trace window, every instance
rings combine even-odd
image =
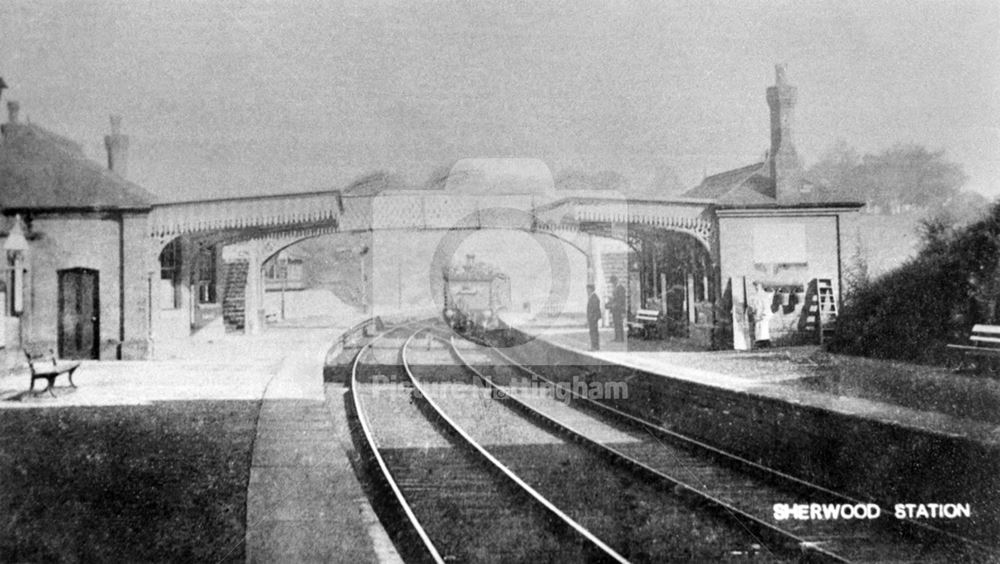
[[[288,278],[288,261],[282,252],[266,262],[264,271],[266,280],[279,281],[284,280]]]
[[[216,302],[216,262],[217,258],[216,247],[212,246],[201,250],[198,254],[196,276],[198,303],[203,304]]]
[[[181,247],[179,239],[175,239],[164,248],[159,257],[160,267],[160,300],[162,309],[177,309],[181,307],[181,293],[180,289],[181,267]]]

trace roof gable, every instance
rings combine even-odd
[[[87,159],[79,144],[32,124],[8,123],[3,126],[3,138],[0,144],[0,208],[18,210],[45,209],[133,209],[138,210],[149,209],[155,197],[137,185]]]
[[[730,206],[770,204],[777,204],[776,199],[764,193],[768,185],[773,186],[769,178],[754,175],[733,188],[721,197],[716,200],[716,204]]]
[[[719,199],[748,180],[752,176],[766,171],[766,162],[760,162],[706,177],[699,185],[683,194],[684,197],[710,199]]]

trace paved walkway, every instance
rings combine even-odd
[[[585,328],[552,328],[524,325],[522,329],[549,342],[595,358],[654,374],[745,393],[753,394],[839,413],[951,437],[963,437],[993,448],[1000,448],[1000,425],[992,423],[863,398],[803,389],[788,384],[813,374],[800,362],[817,347],[796,347],[770,349],[766,352],[751,352],[717,351],[700,353],[667,351],[657,352],[627,351],[624,344],[611,342],[611,329],[601,331],[601,351],[589,352],[589,337]],[[865,362],[860,359],[837,356],[840,363]]]
[[[330,402],[326,402],[322,374],[327,350],[345,326],[335,331],[309,331],[289,347],[281,368],[265,390],[252,461],[247,503],[247,562],[359,562],[400,561],[391,542],[379,523],[354,474],[347,455],[350,443],[347,419],[343,409],[343,398],[333,394]]]
[[[349,462],[350,440],[340,385],[330,386],[331,401],[327,403],[322,370],[327,350],[342,331],[361,318],[350,319],[272,328],[258,336],[225,335],[206,339],[193,339],[165,360],[124,362],[85,361],[75,375],[76,390],[62,376],[55,389],[55,399],[47,394],[25,394],[30,381],[26,370],[0,375],[0,409],[42,408],[87,405],[115,405],[203,399],[262,399],[247,494],[246,558],[248,562],[396,562],[400,560],[362,490]]]

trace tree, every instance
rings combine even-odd
[[[991,208],[991,202],[988,198],[977,192],[966,190],[962,190],[953,195],[953,196],[943,203],[943,212],[953,218],[956,223],[961,224],[966,224],[981,219]]]
[[[591,176],[586,172],[576,169],[567,169],[559,172],[556,176],[554,181],[556,190],[593,190],[598,189],[595,185]]]
[[[566,169],[559,172],[555,178],[555,186],[557,190],[604,190],[615,191],[627,197],[638,198],[650,198],[676,196],[684,191],[684,187],[674,169],[667,166],[658,166],[652,184],[648,186],[635,185],[630,178],[615,170],[602,170],[592,174],[578,169]]]
[[[565,190],[616,190],[624,192],[629,189],[631,183],[626,177],[616,171],[605,170],[592,174],[576,169],[567,169],[560,172],[555,179],[556,189]]]
[[[946,345],[966,338],[971,327],[977,323],[996,323],[1000,314],[1000,203],[995,203],[977,222],[961,227],[935,217],[922,222],[921,233],[924,245],[918,255],[895,270],[852,290],[839,312],[836,333],[830,344],[831,350],[875,357],[934,363],[944,363],[951,357]]]
[[[596,189],[605,190],[614,190],[624,194],[630,191],[631,187],[631,183],[629,179],[617,171],[604,170],[597,173],[592,177]]]
[[[686,188],[674,168],[665,165],[657,166],[650,192],[652,195],[663,196],[677,196],[684,192]]]
[[[345,194],[360,195],[374,195],[386,190],[394,190],[404,188],[406,184],[404,180],[398,175],[384,171],[377,171],[358,178],[349,184],[343,191]]]
[[[914,208],[925,209],[940,206],[956,197],[967,179],[960,165],[946,159],[944,150],[931,151],[922,146],[913,144],[898,144],[878,154],[867,154],[860,158],[843,140],[837,142],[809,172],[810,176],[834,192],[846,198],[865,202],[871,211],[881,211],[891,214]]]
[[[956,194],[968,179],[959,165],[946,160],[943,151],[930,151],[919,145],[897,145],[878,155],[865,155],[860,168],[861,189],[891,213],[897,213],[908,207],[927,208],[943,203]]]
[[[556,190],[614,190],[624,194],[630,193],[632,186],[629,179],[617,171],[605,170],[592,174],[576,169],[566,169],[557,174],[555,181]]]
[[[857,200],[864,200],[863,195],[858,188],[858,170],[861,160],[857,152],[842,139],[838,139],[832,147],[826,151],[818,162],[810,168],[808,175],[812,180],[848,199]]]
[[[441,190],[445,189],[451,170],[451,165],[443,165],[435,168],[430,174],[422,186],[423,189],[434,190]]]

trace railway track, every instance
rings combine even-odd
[[[733,456],[585,397],[565,384],[559,384],[522,365],[504,353],[485,344],[451,339],[453,353],[494,392],[493,397],[509,398],[510,407],[545,424],[576,441],[649,479],[671,488],[675,492],[727,515],[761,538],[777,544],[798,546],[805,559],[844,562],[994,562],[1000,559],[988,546],[919,523],[909,522],[894,523],[895,527],[883,526],[868,520],[775,520],[773,513],[774,503],[858,504],[863,502]],[[609,425],[618,435],[607,432]]]
[[[613,464],[590,449],[526,418],[490,397],[490,390],[474,383],[472,375],[454,357],[449,346],[430,344],[407,348],[407,363],[423,395],[453,420],[454,424],[486,448],[490,453],[567,514],[629,560],[640,562],[681,561],[789,561],[799,559],[799,547],[767,542],[738,523],[692,506],[665,491],[662,484],[649,481]],[[603,425],[604,438],[611,441],[631,440],[607,425]]]
[[[434,562],[467,561],[527,562],[531,561],[626,561],[527,485],[452,423],[432,402],[421,399],[420,384],[412,381],[405,361],[405,348],[412,342],[416,330],[406,327],[388,331],[361,348],[353,364],[350,384],[356,418],[373,466],[377,468],[384,487],[379,504],[406,560]]]

